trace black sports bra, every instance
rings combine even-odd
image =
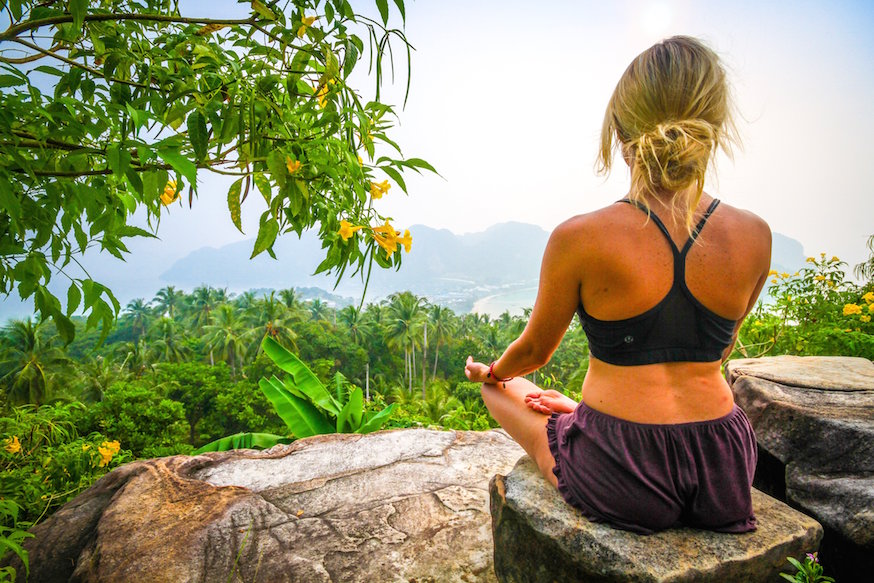
[[[686,256],[701,230],[718,205],[720,200],[714,199],[682,249],[678,249],[662,221],[651,211],[649,215],[668,240],[673,254],[674,273],[672,287],[659,303],[642,314],[622,320],[599,320],[589,315],[580,302],[578,312],[583,329],[587,336],[591,355],[610,364],[627,366],[669,362],[709,362],[721,360],[723,351],[731,344],[736,321],[719,316],[701,304],[686,287],[685,272]],[[621,202],[633,204],[645,212],[646,207],[624,198]]]

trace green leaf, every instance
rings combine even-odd
[[[73,26],[77,31],[81,31],[84,21],[87,12],[89,0],[69,0],[69,9],[73,17]]]
[[[417,158],[410,158],[403,161],[402,164],[413,168],[422,168],[430,171],[434,173],[440,175],[433,166],[424,160]]]
[[[196,165],[184,156],[180,154],[178,150],[164,149],[159,149],[157,152],[158,156],[173,168],[177,172],[186,178],[188,182],[193,186],[196,182]]]
[[[238,449],[267,449],[278,444],[285,444],[290,443],[294,440],[288,437],[266,433],[238,433],[233,435],[221,438],[206,444],[202,446],[193,452],[195,454],[200,454],[208,452],[223,451]]]
[[[407,192],[405,183],[399,172],[392,168],[387,166],[384,166],[379,168],[383,171],[395,181],[406,194]]]
[[[390,416],[394,409],[395,405],[393,402],[392,404],[374,415],[368,418],[364,424],[356,430],[356,433],[365,434],[378,430],[382,425],[388,421]]]
[[[376,4],[377,6],[384,25],[387,25],[389,14],[388,5],[387,0],[376,0]]]
[[[113,174],[119,177],[123,177],[126,173],[130,165],[131,155],[127,149],[121,147],[117,144],[113,144],[108,146],[106,151],[107,163]]]
[[[251,253],[250,259],[251,259],[258,255],[266,249],[272,246],[278,234],[279,228],[278,222],[274,219],[271,218],[261,223],[252,254]]]
[[[208,151],[208,137],[205,117],[199,110],[195,109],[189,114],[187,122],[188,136],[197,159],[202,160],[206,158]]]
[[[275,20],[276,16],[274,12],[259,0],[253,0],[251,5],[253,10],[264,18],[271,20]]]
[[[20,203],[18,199],[12,191],[12,186],[6,178],[0,176],[0,206],[7,212],[14,222],[20,221],[21,215]]]
[[[73,282],[68,289],[67,296],[67,307],[66,312],[68,316],[73,314],[78,309],[81,299],[81,293],[77,284]]]
[[[259,382],[259,386],[264,394],[272,403],[277,414],[285,423],[288,428],[295,437],[301,438],[319,434],[335,433],[335,429],[324,414],[320,411],[310,402],[276,386],[262,378]]]
[[[285,156],[280,150],[274,150],[267,155],[266,163],[272,177],[276,182],[279,188],[281,189],[285,186],[287,170]]]
[[[55,309],[51,313],[53,321],[60,337],[65,345],[71,344],[75,336],[75,326],[71,320],[59,310]]]
[[[354,432],[360,427],[362,418],[364,405],[363,392],[359,387],[355,387],[343,408],[337,416],[337,433]]]
[[[242,177],[232,184],[228,192],[227,202],[231,217],[233,223],[241,233],[243,232],[241,224],[241,199]]]
[[[290,374],[294,387],[304,394],[317,405],[335,416],[339,414],[340,406],[324,386],[306,365],[272,338],[266,337],[262,343],[262,349],[280,369]]]
[[[405,23],[405,8],[404,1],[402,0],[394,0],[394,2],[398,9],[402,17],[402,19]]]
[[[254,180],[256,187],[269,206],[272,196],[272,191],[269,179],[265,174],[260,172],[254,174]]]
[[[26,85],[26,80],[16,76],[12,75],[7,75],[3,74],[5,75],[0,75],[0,88],[3,88],[21,85]]]

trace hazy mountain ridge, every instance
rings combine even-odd
[[[514,293],[536,286],[542,255],[550,233],[537,226],[516,222],[496,224],[481,232],[457,235],[448,230],[419,225],[411,227],[413,242],[411,254],[404,253],[401,271],[386,270],[374,266],[366,300],[373,301],[399,290],[409,290],[461,312],[470,310],[476,300],[489,296]],[[280,236],[275,245],[276,261],[264,253],[250,261],[253,239],[216,247],[202,247],[172,262],[169,268],[161,270],[154,256],[144,257],[134,251],[125,264],[106,254],[89,257],[91,271],[94,277],[115,291],[122,305],[137,297],[150,300],[158,289],[170,285],[189,291],[199,285],[210,285],[238,293],[252,289],[319,288],[332,293],[323,297],[334,303],[342,302],[337,296],[360,299],[364,284],[359,277],[345,277],[334,290],[335,277],[312,274],[325,255],[316,232],[305,232],[300,239],[292,235]],[[776,270],[793,273],[804,265],[805,258],[801,242],[774,232],[772,265]],[[30,308],[13,297],[0,304],[0,319],[29,314]],[[308,292],[307,297],[318,297]]]

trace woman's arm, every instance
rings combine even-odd
[[[756,217],[756,222],[755,227],[757,236],[762,240],[758,246],[759,251],[757,261],[761,274],[747,305],[744,315],[738,320],[734,330],[731,343],[725,350],[722,355],[722,362],[725,362],[730,356],[734,349],[738,337],[739,331],[745,319],[755,306],[762,290],[769,276],[771,259],[772,235],[769,227],[766,222],[758,217]]]
[[[520,376],[536,370],[546,364],[561,341],[580,301],[580,292],[582,264],[580,247],[583,239],[578,224],[578,219],[572,219],[555,228],[548,241],[542,262],[538,292],[532,314],[524,331],[505,351],[495,363],[493,370],[495,377],[502,378]],[[487,378],[488,366],[468,359],[465,373],[472,382],[494,382],[492,378]]]

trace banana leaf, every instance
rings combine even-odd
[[[312,403],[293,394],[280,384],[276,385],[267,380],[262,378],[259,383],[259,387],[273,405],[276,412],[285,423],[294,436],[300,438],[307,437],[319,434],[336,433],[336,428],[321,411],[316,408]]]
[[[335,416],[339,414],[341,407],[324,386],[305,364],[290,352],[284,348],[268,335],[262,343],[262,348],[278,367],[291,375],[294,386],[314,403]]]
[[[393,403],[374,415],[368,418],[364,424],[356,430],[356,433],[364,434],[378,430],[388,419],[396,404]]]
[[[266,449],[281,443],[285,444],[293,442],[293,438],[273,434],[263,433],[238,433],[207,443],[193,452],[196,454],[215,451],[226,451],[236,449],[250,449],[255,448]]]
[[[363,393],[359,387],[355,387],[349,397],[349,399],[337,417],[337,433],[352,432],[356,432],[360,425],[363,413],[364,404]]]

